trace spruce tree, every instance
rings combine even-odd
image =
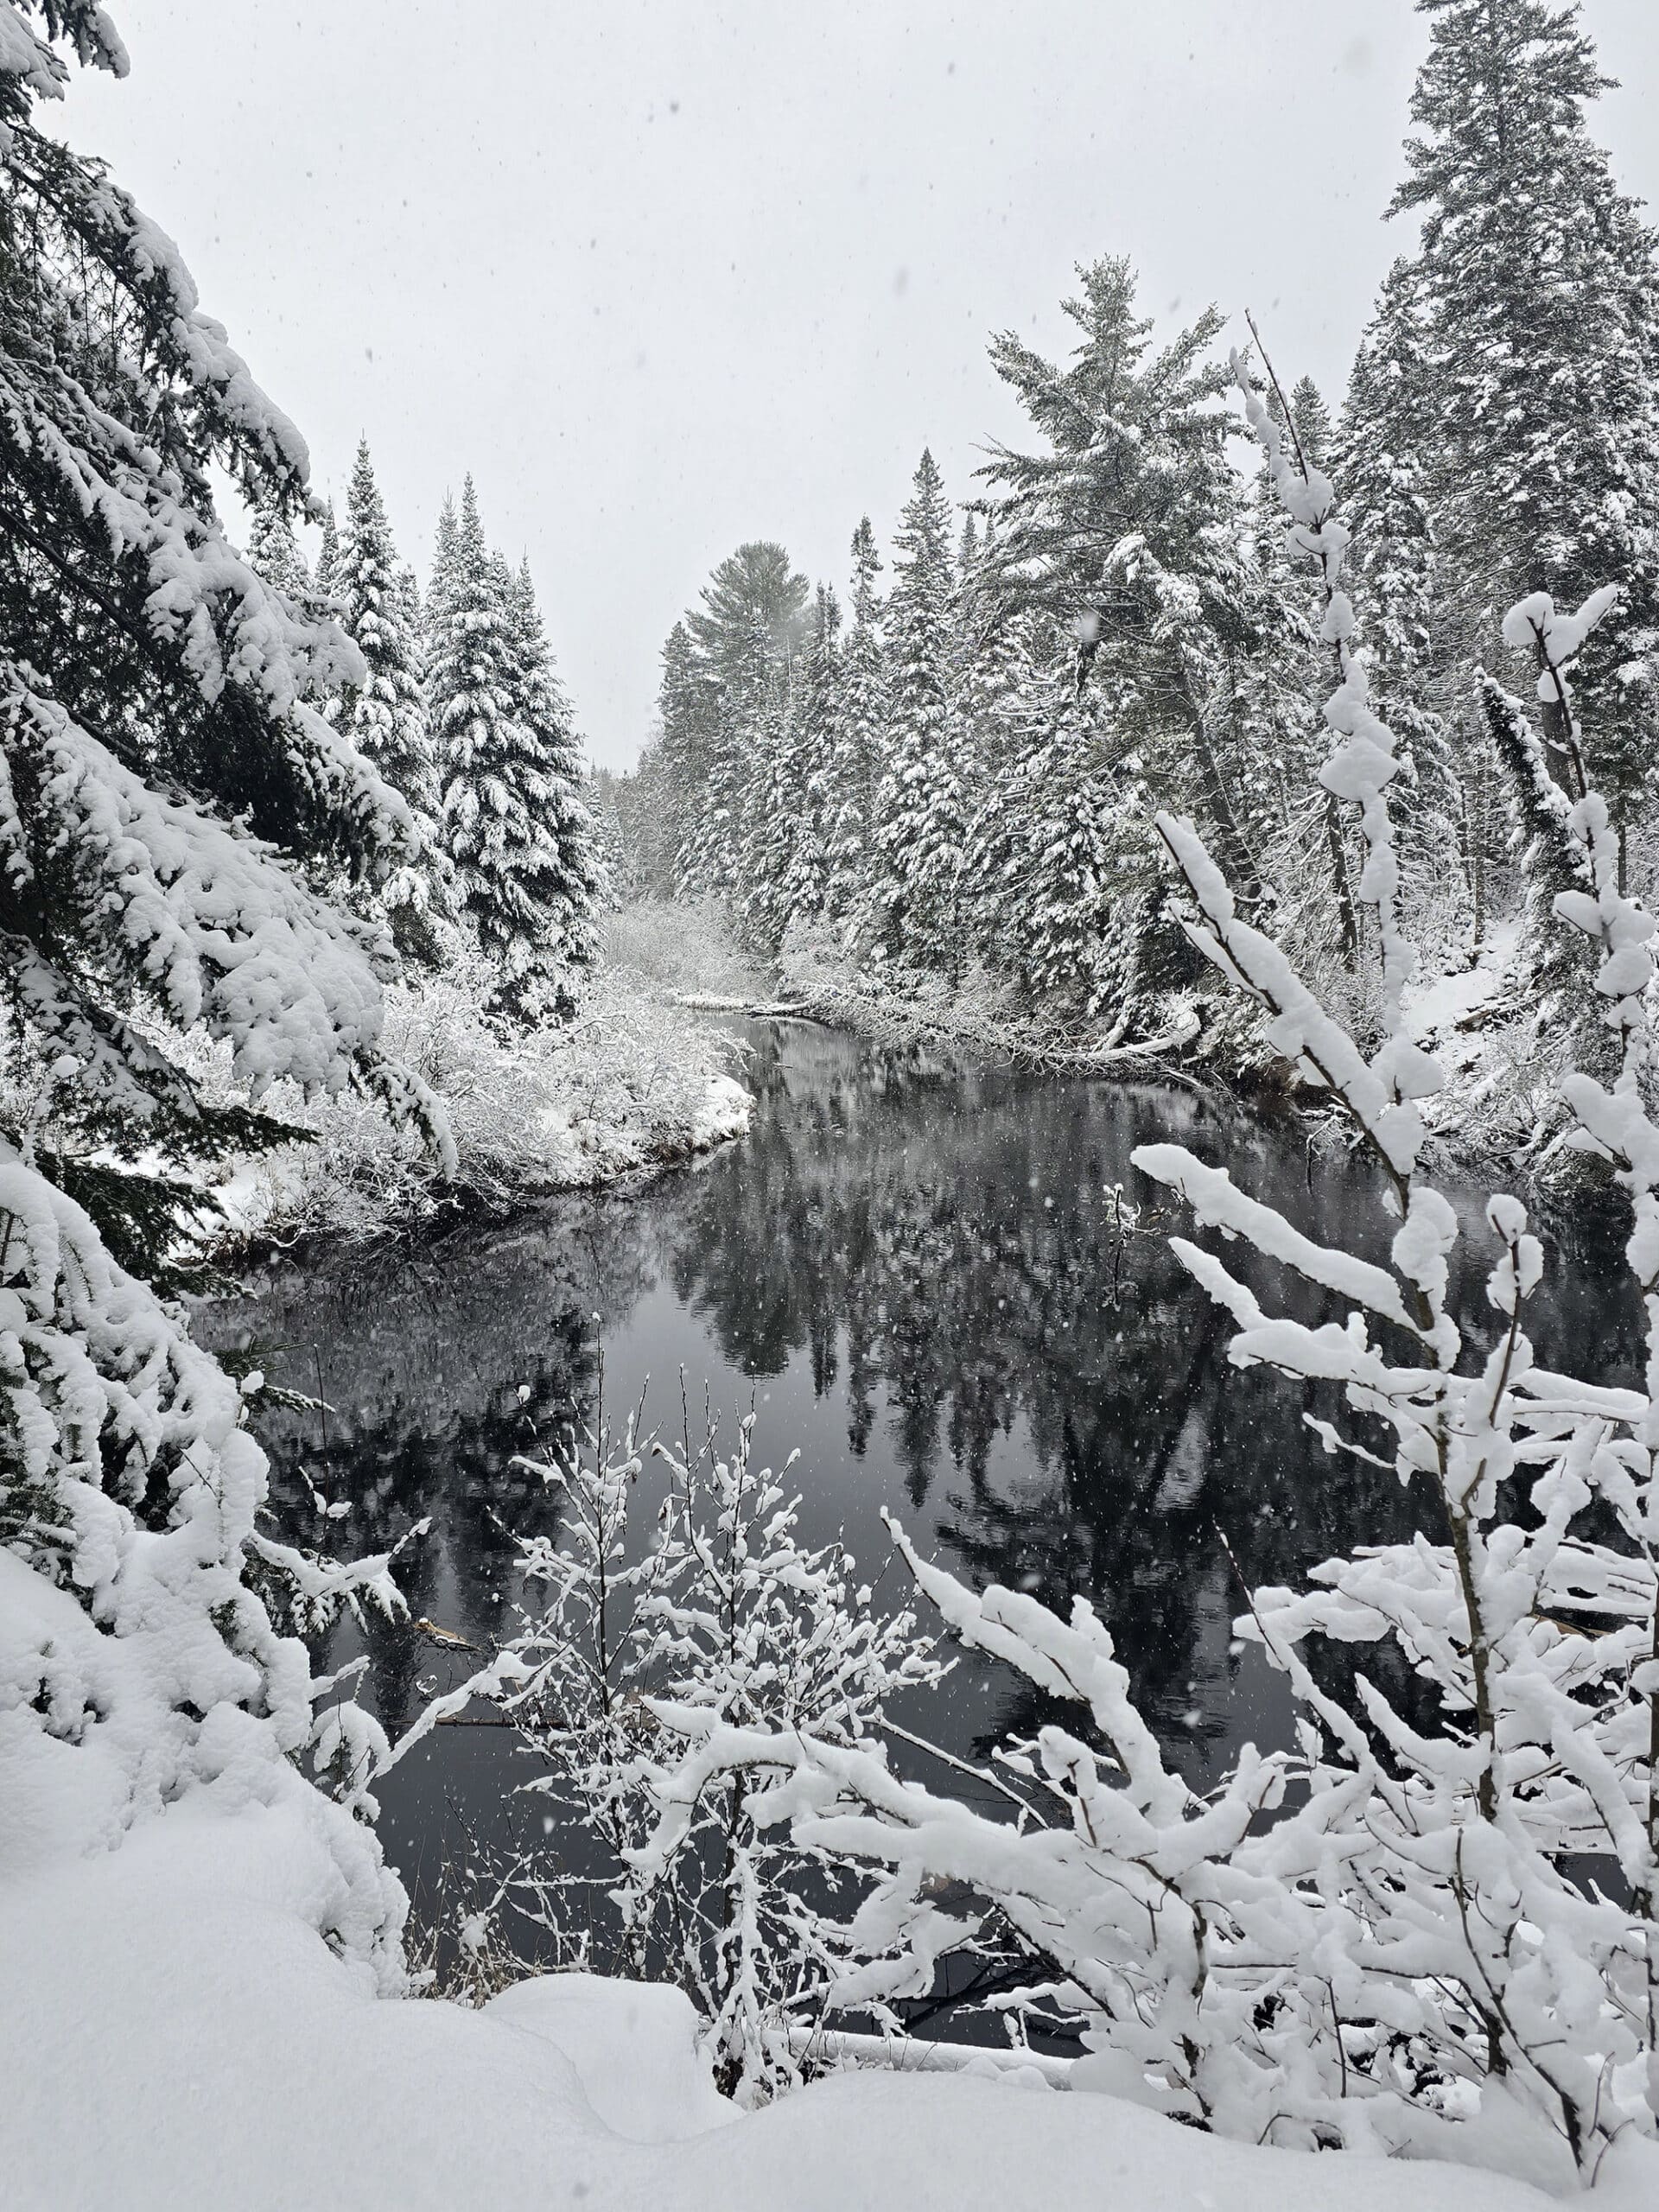
[[[325,503],[321,521],[321,543],[313,581],[315,592],[324,601],[332,600],[338,588],[337,571],[340,550],[340,539],[333,499]]]
[[[453,497],[446,491],[435,530],[433,560],[426,592],[421,604],[422,637],[429,656],[439,627],[448,617],[456,588],[459,528]]]
[[[839,682],[841,607],[833,588],[820,583],[815,594],[810,639],[802,660],[796,698],[792,749],[797,761],[801,804],[800,823],[785,880],[790,914],[817,915],[823,911],[828,895],[830,835],[836,808],[836,709]]]
[[[426,733],[417,639],[410,623],[406,570],[399,569],[387,512],[376,482],[366,439],[359,442],[347,495],[346,525],[338,549],[334,581],[344,626],[364,659],[367,681],[347,689],[345,728],[429,824],[435,818],[442,794]]]
[[[862,518],[852,538],[851,626],[840,660],[832,707],[831,754],[832,810],[828,824],[826,902],[830,914],[844,922],[855,919],[863,910],[873,886],[875,855],[876,798],[887,735],[887,673],[875,581],[882,568],[868,516]]]
[[[741,545],[717,566],[685,621],[700,679],[706,686],[707,713],[702,725],[701,780],[693,798],[686,838],[692,874],[699,887],[715,891],[741,907],[747,895],[748,817],[773,701],[773,675],[786,676],[806,636],[807,580],[793,569],[785,549],[771,541],[753,541]]]
[[[815,597],[811,639],[799,660],[786,671],[774,668],[768,691],[754,775],[749,865],[744,885],[743,912],[756,944],[769,951],[778,949],[792,918],[817,915],[823,907],[827,877],[829,819],[831,810],[833,713],[840,613],[833,591],[820,584]]]
[[[1140,746],[1159,803],[1198,811],[1236,889],[1251,899],[1262,893],[1258,825],[1230,715],[1219,714],[1236,662],[1262,651],[1281,626],[1281,606],[1249,556],[1240,486],[1227,452],[1231,418],[1222,405],[1230,372],[1211,352],[1224,320],[1212,308],[1154,354],[1149,320],[1136,312],[1135,276],[1126,258],[1110,257],[1079,270],[1082,295],[1063,305],[1082,335],[1068,365],[1050,364],[1009,332],[993,341],[991,360],[1039,431],[1047,449],[1025,453],[999,447],[984,469],[995,532],[982,563],[986,595],[999,613],[1037,613],[1077,639],[1077,681],[1107,683],[1116,725]]]
[[[1305,375],[1295,383],[1289,395],[1290,415],[1302,450],[1311,466],[1321,467],[1330,467],[1335,430],[1328,407],[1312,378]]]
[[[563,972],[555,996],[559,1012],[574,1009],[574,971],[590,967],[597,954],[597,915],[612,896],[585,791],[590,782],[573,708],[552,661],[526,556],[509,581],[507,600],[514,656],[513,709],[516,724],[533,743],[538,772],[534,804],[543,850],[532,881],[544,922],[540,955]]]
[[[567,1015],[575,1002],[571,969],[591,957],[594,863],[589,834],[570,767],[575,748],[562,696],[552,683],[534,604],[487,546],[470,474],[440,576],[435,575],[429,695],[442,777],[442,841],[455,874],[458,897],[493,973],[486,1009],[528,1025]]]
[[[953,569],[950,538],[950,512],[937,464],[925,449],[897,531],[893,587],[888,607],[888,748],[876,802],[876,842],[881,864],[875,892],[880,933],[887,950],[953,969],[960,962],[957,894],[964,823],[949,685],[952,651]]]
[[[312,581],[295,532],[280,503],[269,493],[260,496],[254,507],[248,543],[247,561],[262,580],[292,601],[305,602],[311,589]]]
[[[751,742],[744,810],[745,863],[734,886],[734,901],[742,919],[744,936],[759,950],[772,954],[780,945],[791,912],[790,876],[803,832],[805,795],[798,743],[799,705],[793,670],[776,664],[770,669],[760,711],[749,724]]]
[[[1446,648],[1435,632],[1450,613],[1440,603],[1439,561],[1425,448],[1432,450],[1433,371],[1421,321],[1417,273],[1402,259],[1390,270],[1357,350],[1331,464],[1340,484],[1353,542],[1344,572],[1368,644],[1372,692],[1398,741],[1406,771],[1392,791],[1403,855],[1416,895],[1471,925],[1470,950],[1478,952],[1486,855],[1472,844],[1469,784],[1479,781],[1460,772],[1445,713],[1437,703],[1437,671]]]
[[[1652,775],[1654,700],[1645,666],[1659,633],[1659,278],[1654,235],[1613,181],[1605,156],[1591,137],[1585,111],[1608,86],[1575,9],[1535,0],[1417,0],[1430,22],[1431,46],[1413,92],[1404,180],[1389,210],[1420,216],[1423,228],[1415,272],[1433,372],[1433,412],[1418,454],[1427,466],[1447,585],[1464,599],[1477,652],[1497,655],[1497,618],[1510,602],[1537,588],[1571,606],[1610,578],[1624,588],[1619,615],[1596,633],[1576,674],[1597,784],[1627,824]]]
[[[684,620],[675,623],[664,645],[658,701],[661,779],[667,806],[666,825],[671,867],[669,887],[683,895],[695,897],[710,889],[709,855],[700,833],[716,738],[718,682],[700,659]]]
[[[270,584],[228,542],[212,487],[221,471],[252,509],[290,524],[310,511],[306,447],[207,312],[177,250],[104,168],[37,127],[36,103],[62,91],[74,60],[124,77],[127,57],[101,6],[57,0],[0,11],[0,1538],[10,1610],[21,1564],[25,1594],[7,1699],[10,1777],[53,1806],[58,1848],[105,1851],[130,1826],[202,1789],[238,1812],[289,1802],[334,1861],[315,1916],[338,1948],[394,1986],[403,1904],[365,1830],[301,1780],[316,1694],[303,1649],[266,1610],[292,1560],[261,1524],[268,1478],[236,1384],[189,1336],[185,1310],[158,1297],[216,1164],[284,1134],[254,1110],[204,1098],[181,1041],[193,1029],[221,1044],[248,1095],[287,1079],[309,1093],[364,1086],[438,1133],[422,1087],[381,1058],[378,949],[335,899],[355,880],[379,878],[410,850],[404,805],[307,701],[364,673],[341,632]]]
[[[753,606],[741,635],[723,640],[720,663],[704,661],[703,667],[716,678],[706,782],[700,795],[696,835],[702,847],[702,872],[706,887],[741,908],[747,893],[753,861],[751,833],[760,773],[770,752],[770,733],[787,689],[789,663],[778,652],[775,631],[763,607]]]
[[[448,868],[437,844],[441,789],[426,713],[417,636],[410,618],[406,570],[399,570],[388,516],[374,476],[366,439],[360,440],[348,490],[345,527],[336,552],[334,586],[340,620],[365,663],[366,678],[343,694],[340,723],[346,733],[408,803],[423,847],[418,861],[398,871],[379,896],[399,948],[429,964],[440,958],[442,942],[436,922],[445,909]]]

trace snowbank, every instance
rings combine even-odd
[[[336,1957],[310,1924],[334,1870],[294,1803],[224,1810],[198,1791],[137,1827],[122,1847],[21,1875],[0,1856],[0,2169],[8,2212],[283,2208],[350,2204],[358,2212],[467,2212],[467,2207],[582,2208],[588,2212],[839,2212],[1029,2206],[1048,2212],[1541,2212],[1550,2201],[1524,2183],[1445,2167],[1317,2158],[1217,2142],[1105,2095],[1045,2094],[956,2075],[839,2075],[747,2118],[715,2095],[695,2050],[691,2011],[677,1991],[570,1977],[521,1984],[477,2013],[432,2000],[376,1999],[368,1969]],[[1595,2198],[1609,2212],[1633,2212],[1656,2201],[1651,2152],[1635,2145]]]
[[[422,1220],[451,1198],[495,1211],[562,1190],[594,1187],[696,1155],[746,1132],[753,1101],[728,1071],[732,1050],[715,1026],[678,1009],[654,980],[611,959],[595,975],[581,1012],[570,1024],[522,1033],[506,1032],[480,1019],[483,980],[462,970],[394,986],[387,993],[386,1045],[391,1056],[418,1073],[444,1105],[455,1139],[459,1166],[451,1185],[413,1134],[392,1130],[377,1101],[351,1094],[308,1102],[275,1089],[264,1103],[275,1115],[314,1131],[311,1142],[283,1147],[231,1175],[214,1193],[235,1241],[315,1235],[361,1238]]]

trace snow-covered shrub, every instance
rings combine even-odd
[[[643,986],[635,973],[605,961],[587,983],[581,1013],[569,1022],[529,1030],[485,1016],[483,963],[458,953],[442,971],[386,988],[385,1044],[442,1105],[454,1151],[452,1170],[363,1100],[350,1095],[308,1102],[278,1087],[267,1102],[290,1125],[309,1132],[308,1141],[284,1147],[238,1173],[223,1198],[234,1230],[242,1236],[369,1237],[407,1227],[454,1203],[499,1211],[555,1190],[592,1185],[694,1154],[745,1130],[752,1102],[729,1070],[734,1050],[710,1024]],[[203,1064],[204,1088],[232,1096],[228,1071],[221,1060]]]
[[[1618,840],[1585,773],[1567,671],[1610,595],[1567,616],[1539,594],[1513,611],[1508,632],[1535,640],[1541,698],[1554,704],[1575,788],[1559,810],[1567,876],[1553,909],[1595,952],[1591,983],[1618,1068],[1610,1084],[1575,1072],[1561,1084],[1576,1145],[1610,1167],[1635,1212],[1627,1256],[1649,1312],[1649,1370],[1636,1390],[1539,1369],[1522,1321],[1544,1259],[1516,1198],[1495,1192],[1485,1211],[1494,1249],[1480,1309],[1456,1313],[1447,1303],[1458,1216],[1421,1171],[1425,1101],[1442,1079],[1402,1020],[1415,954],[1398,926],[1398,867],[1387,799],[1395,741],[1372,707],[1341,573],[1348,537],[1323,474],[1290,461],[1241,364],[1238,377],[1300,546],[1319,561],[1338,683],[1325,710],[1333,744],[1320,780],[1358,815],[1365,861],[1357,884],[1379,946],[1380,1039],[1369,1052],[1319,1002],[1279,945],[1243,916],[1192,823],[1160,813],[1155,825],[1189,888],[1192,940],[1234,987],[1266,1011],[1273,1046],[1328,1096],[1373,1160],[1388,1260],[1323,1246],[1177,1145],[1142,1146],[1135,1160],[1212,1226],[1348,1304],[1347,1321],[1313,1327],[1269,1313],[1213,1252],[1177,1238],[1177,1255],[1236,1323],[1230,1356],[1341,1394],[1369,1426],[1360,1440],[1309,1414],[1320,1443],[1416,1488],[1422,1533],[1321,1567],[1307,1591],[1255,1590],[1238,1627],[1290,1681],[1300,1715],[1294,1747],[1264,1756],[1252,1748],[1205,1794],[1173,1773],[1133,1705],[1109,1634],[1081,1599],[1064,1622],[1030,1597],[995,1587],[976,1595],[898,1544],[954,1631],[1084,1714],[1002,1750],[998,1782],[1015,1817],[1003,1821],[898,1779],[876,1744],[837,1745],[688,1714],[683,1795],[743,1775],[755,1821],[884,1872],[844,1932],[849,1962],[830,2001],[876,2006],[928,1993],[944,1951],[994,1941],[1028,1970],[1001,2001],[1034,2018],[1077,2023],[1092,2053],[1080,2075],[1223,2131],[1261,2139],[1503,2158],[1505,2135],[1591,2177],[1620,2131],[1656,2132],[1659,2085],[1659,1132],[1643,1105],[1653,920],[1619,890]],[[1346,1704],[1322,1680],[1320,1646],[1391,1647],[1421,1687],[1409,1711],[1362,1667]],[[963,1885],[978,1908],[946,1910],[938,1885]]]
[[[644,899],[627,903],[605,918],[601,934],[605,963],[639,976],[645,984],[667,994],[721,995],[762,1001],[770,993],[763,969],[737,944],[722,908],[709,899],[682,902]]]
[[[908,1612],[879,1621],[842,1547],[807,1548],[798,1533],[798,1499],[752,1459],[753,1414],[741,1421],[731,1451],[721,1452],[712,1423],[701,1447],[652,1446],[668,1486],[645,1541],[630,1527],[645,1455],[635,1416],[614,1440],[601,1432],[582,1455],[549,1453],[541,1470],[565,1507],[560,1534],[521,1546],[531,1605],[520,1633],[468,1688],[494,1696],[547,1769],[526,1793],[575,1818],[596,1849],[594,1864],[573,1866],[552,1851],[530,1854],[499,1877],[494,1904],[531,1918],[565,1948],[582,1942],[607,1897],[620,1916],[613,1938],[594,1934],[589,1948],[613,1949],[620,1972],[677,1979],[696,2003],[718,2081],[742,2102],[759,2102],[800,2077],[799,2031],[817,2024],[836,1963],[833,1893],[849,1881],[818,1850],[756,1827],[741,1772],[702,1773],[699,1741],[706,1726],[800,1730],[825,1743],[856,1746],[881,1726],[886,1700],[903,1688],[936,1683],[942,1673]]]

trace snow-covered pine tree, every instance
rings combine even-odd
[[[663,646],[658,703],[661,786],[667,804],[670,872],[665,887],[687,896],[697,896],[709,889],[708,857],[700,833],[715,740],[718,694],[716,681],[701,662],[685,622],[677,620]]]
[[[1573,605],[1610,575],[1625,585],[1620,613],[1591,640],[1579,680],[1592,747],[1589,772],[1626,827],[1649,791],[1655,757],[1653,687],[1645,670],[1659,632],[1659,283],[1654,238],[1591,137],[1585,111],[1608,86],[1576,10],[1537,0],[1417,0],[1430,25],[1430,47],[1414,89],[1404,179],[1389,209],[1421,218],[1421,243],[1414,273],[1434,372],[1430,440],[1389,439],[1390,451],[1414,450],[1426,466],[1447,590],[1465,599],[1473,656],[1495,659],[1499,615],[1512,599],[1541,588]],[[1565,734],[1549,727],[1558,763]]]
[[[249,534],[247,560],[261,580],[292,601],[303,601],[313,583],[303,555],[288,517],[276,499],[264,495],[255,505]]]
[[[427,588],[421,603],[422,631],[425,658],[429,658],[438,626],[446,620],[456,590],[459,537],[459,527],[453,496],[446,490],[435,529],[433,558]]]
[[[1092,683],[1078,690],[1068,657],[1043,669],[1027,664],[1025,683],[1009,696],[1001,725],[1011,739],[995,821],[1001,865],[988,880],[975,882],[980,941],[991,963],[1018,981],[1023,1002],[1058,1013],[1096,1015],[1110,998],[1119,1034],[1135,1007],[1139,931],[1144,905],[1134,813],[1126,819],[1125,789],[1114,772],[1106,687]],[[1134,800],[1141,796],[1131,778],[1128,788]]]
[[[406,570],[399,571],[391,528],[365,439],[360,440],[348,488],[345,525],[337,550],[334,580],[340,620],[365,661],[366,680],[347,688],[342,698],[341,728],[407,802],[422,842],[419,860],[398,870],[379,895],[399,948],[430,963],[438,957],[440,940],[434,924],[447,905],[447,865],[436,843],[442,792],[425,707],[417,634],[410,618]]]
[[[954,970],[961,958],[958,898],[965,816],[951,711],[953,566],[950,538],[950,510],[931,451],[924,449],[897,531],[893,586],[886,612],[888,681],[886,756],[877,791],[875,841],[880,860],[871,921],[885,951]]]
[[[783,713],[791,664],[776,652],[772,628],[761,607],[752,608],[742,639],[724,640],[714,704],[707,779],[700,800],[697,835],[704,850],[700,869],[708,887],[734,906],[740,906],[753,866],[752,837],[766,764],[778,748],[770,741]]]
[[[397,581],[398,600],[418,648],[423,626],[423,609],[418,577],[412,565],[406,563],[399,566]]]
[[[1238,747],[1232,709],[1236,664],[1277,638],[1283,613],[1249,556],[1240,486],[1227,454],[1228,419],[1217,406],[1228,374],[1210,352],[1223,320],[1213,308],[1154,354],[1149,320],[1136,313],[1135,276],[1127,258],[1109,257],[1078,271],[1082,294],[1063,306],[1083,335],[1067,365],[1051,365],[1009,332],[992,342],[991,360],[1046,441],[1046,450],[1022,454],[1001,446],[981,473],[993,490],[986,505],[995,529],[982,561],[984,590],[999,611],[1046,614],[1056,631],[1077,636],[1080,681],[1109,671],[1115,720],[1122,740],[1134,744],[1149,789],[1200,809],[1246,897],[1262,891],[1254,756]]]
[[[536,880],[536,896],[548,919],[550,956],[572,972],[590,967],[597,953],[596,916],[611,895],[584,793],[588,772],[574,709],[552,660],[526,555],[508,582],[508,601],[515,667],[514,718],[539,747],[541,777],[537,803],[540,830],[550,852]],[[575,1001],[566,991],[561,1003],[568,1012]]]
[[[321,541],[313,581],[315,591],[323,601],[333,599],[338,589],[338,567],[340,554],[340,537],[334,504],[331,499],[324,503],[321,517]]]
[[[647,861],[632,843],[625,827],[625,808],[632,811],[632,792],[627,788],[638,779],[638,769],[633,777],[621,777],[594,766],[586,778],[581,798],[590,819],[601,888],[597,903],[601,909],[615,909],[649,894],[650,886]]]
[[[757,945],[770,952],[779,948],[792,919],[810,919],[823,909],[828,869],[828,843],[833,804],[832,717],[836,679],[840,611],[834,593],[821,583],[816,593],[810,640],[798,658],[788,667],[773,670],[750,779],[749,832],[741,896],[746,927]]]
[[[691,723],[700,777],[688,798],[683,855],[687,883],[741,904],[750,869],[750,808],[777,673],[787,679],[806,634],[807,580],[793,569],[785,547],[769,540],[746,543],[719,563],[683,622],[691,646]]]
[[[835,713],[839,679],[841,609],[834,590],[821,583],[816,590],[810,636],[798,668],[791,735],[800,799],[799,820],[785,879],[785,924],[795,916],[809,918],[820,914],[825,907],[830,866],[830,841],[836,809]]]
[[[1330,461],[1335,429],[1328,406],[1313,379],[1306,374],[1296,381],[1289,394],[1289,413],[1299,440],[1312,465],[1321,467]]]
[[[840,922],[854,921],[865,909],[874,882],[876,799],[886,741],[888,690],[887,665],[875,581],[882,567],[868,516],[861,518],[852,540],[851,626],[841,658],[833,703],[831,736],[833,811],[828,825],[827,909]]]
[[[266,398],[199,297],[176,249],[103,168],[41,130],[36,105],[63,92],[72,56],[123,77],[127,57],[102,8],[75,0],[0,15],[0,982],[8,1015],[0,1039],[0,1607],[8,1631],[0,1706],[30,1726],[6,1732],[7,1842],[56,1854],[100,1848],[197,1786],[270,1807],[299,1791],[340,1872],[318,1930],[395,1984],[403,1900],[366,1830],[315,1801],[291,1764],[315,1738],[305,1649],[279,1632],[249,1576],[275,1592],[296,1561],[259,1528],[267,1467],[243,1425],[241,1393],[145,1283],[167,1255],[178,1185],[229,1150],[257,1146],[266,1125],[255,1112],[210,1107],[173,1046],[196,1025],[223,1043],[250,1094],[286,1077],[311,1092],[361,1085],[438,1133],[426,1094],[378,1051],[387,941],[324,899],[316,883],[380,875],[409,851],[404,804],[306,700],[365,672],[340,630],[268,588],[226,539],[209,471],[222,468],[250,508],[305,514],[308,457],[294,424]]]
[[[1432,449],[1440,433],[1433,420],[1433,369],[1419,310],[1416,271],[1402,259],[1387,276],[1354,362],[1334,449],[1310,454],[1318,465],[1336,467],[1350,505],[1357,543],[1349,582],[1368,639],[1372,691],[1400,742],[1403,766],[1396,805],[1408,899],[1421,919],[1420,933],[1445,952],[1481,950],[1484,838],[1476,836],[1484,765],[1477,759],[1467,779],[1459,772],[1451,732],[1436,701],[1437,650],[1433,626],[1451,620],[1452,609],[1440,605],[1435,534],[1427,472],[1418,454]],[[1447,868],[1453,853],[1462,866]]]
[[[532,709],[531,694],[547,675],[532,671],[536,642],[509,571],[487,547],[471,474],[465,480],[460,513],[429,597],[431,626],[427,689],[442,782],[442,842],[455,872],[457,894],[493,973],[486,1009],[526,1024],[567,1015],[575,1002],[570,964],[591,951],[591,900],[578,911],[571,892],[592,857],[584,820],[575,874],[569,873],[558,841],[558,825],[582,813],[574,782],[567,791],[566,734],[551,697]]]
[[[741,804],[741,867],[732,879],[731,895],[747,938],[758,949],[773,954],[781,944],[791,911],[790,878],[805,829],[806,794],[803,761],[797,747],[800,707],[796,669],[776,665],[770,671],[759,714],[744,721],[748,738]]]

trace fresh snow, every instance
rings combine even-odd
[[[1048,2212],[1541,2212],[1554,2201],[1522,2180],[1435,2164],[1313,2157],[1210,2139],[1107,2094],[1041,2093],[969,2076],[876,2072],[834,2075],[747,2117],[716,2095],[695,2051],[691,2009],[678,1991],[574,1976],[527,1981],[474,2013],[441,2001],[376,1999],[364,1969],[335,1957],[309,1923],[335,1875],[327,1856],[291,1806],[219,1812],[200,1793],[138,1827],[124,1845],[0,1882],[0,2165],[8,2212],[138,2212],[214,2205],[250,2212],[349,2204],[355,2212],[467,2212],[470,2207],[664,2212],[958,2212],[969,2206],[1038,2207]],[[1611,2153],[1596,2201],[1605,2212],[1650,2212],[1659,2180],[1649,2148]]]

